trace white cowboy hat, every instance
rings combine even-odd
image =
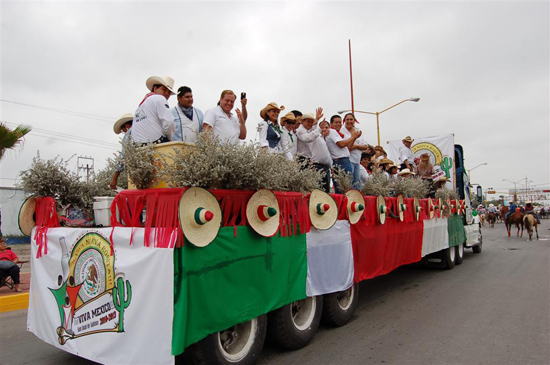
[[[249,224],[259,235],[266,237],[270,237],[276,234],[279,227],[280,217],[280,208],[276,197],[269,189],[260,189],[248,200],[246,211],[246,216]]]
[[[364,198],[361,193],[357,190],[348,190],[345,194],[348,199],[347,211],[350,224],[354,224],[358,222],[363,214],[365,209],[365,203]]]
[[[164,86],[170,91],[171,95],[174,95],[175,93],[173,90],[174,83],[174,79],[168,76],[161,77],[159,76],[150,76],[146,81],[146,85],[149,90],[152,91],[154,85],[158,85],[159,84]]]
[[[331,196],[323,191],[314,188],[310,196],[309,203],[309,213],[312,224],[317,230],[325,230],[330,228],[337,222],[338,211],[337,204]]]
[[[410,169],[406,168],[402,170],[398,173],[398,176],[409,175],[415,175],[415,173],[410,171]]]
[[[123,115],[114,123],[113,129],[116,134],[120,134],[122,126],[127,123],[133,121],[133,114],[131,113],[127,113]]]
[[[179,218],[181,227],[186,238],[194,245],[198,247],[205,247],[215,239],[221,226],[222,214],[220,206],[215,196],[207,190],[196,187],[192,187],[185,191],[180,200],[179,207]]]
[[[36,197],[30,196],[25,200],[20,209],[18,217],[18,223],[20,231],[26,236],[31,236],[32,230],[36,225],[35,217]]]
[[[303,114],[301,119],[303,120],[301,121],[308,119],[315,120],[315,118],[312,113],[305,113],[306,114]]]

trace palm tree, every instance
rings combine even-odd
[[[32,130],[31,126],[27,125],[19,125],[13,130],[7,127],[5,123],[0,122],[0,160],[3,157],[6,150],[11,149],[22,143],[23,137],[27,134]]]

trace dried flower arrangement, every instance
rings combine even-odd
[[[441,198],[445,203],[448,199],[452,200],[456,200],[460,198],[459,197],[457,191],[450,189],[446,187],[441,187],[443,188],[438,189],[435,194],[436,199],[437,199]]]
[[[139,144],[133,142],[131,138],[129,138],[122,142],[122,146],[124,153],[120,155],[116,158],[116,162],[125,166],[125,170],[128,174],[128,179],[139,189],[145,189],[156,180],[155,177],[155,166],[161,166],[161,158],[155,154],[154,149],[152,145],[142,146]]]
[[[408,179],[398,179],[392,181],[392,189],[394,192],[395,196],[401,195],[407,198],[417,198],[422,199],[427,197],[429,192],[429,183],[423,179],[417,178],[410,178]]]
[[[334,166],[333,169],[333,179],[335,184],[338,188],[341,191],[345,192],[351,189],[353,189],[353,179],[352,175],[343,169],[339,166]]]
[[[161,161],[162,167],[159,178],[175,187],[192,186],[217,189],[230,189],[255,190],[263,188],[279,191],[297,191],[305,193],[319,187],[322,177],[322,173],[309,168],[301,169],[301,165],[295,161],[290,161],[282,155],[269,153],[255,144],[245,144],[222,142],[213,135],[199,135],[195,147],[189,151],[175,150],[175,154],[170,158],[174,161],[168,164],[163,157]]]
[[[387,178],[385,174],[375,169],[372,174],[372,175],[366,182],[361,191],[363,195],[380,195],[388,197],[392,195],[392,182]]]

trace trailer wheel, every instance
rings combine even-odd
[[[323,295],[323,304],[322,321],[327,324],[338,327],[343,326],[351,320],[358,304],[359,287],[358,284],[354,284],[349,289],[334,293]]]
[[[444,259],[444,268],[448,270],[450,270],[454,268],[456,255],[455,254],[455,247],[450,247],[443,251]]]
[[[482,235],[480,231],[479,238],[479,244],[476,245],[472,247],[473,252],[477,254],[481,253],[482,251]]]
[[[455,260],[455,264],[458,265],[462,264],[464,256],[464,244],[462,243],[457,246],[456,245]]]
[[[261,353],[265,339],[267,326],[267,315],[262,315],[242,324],[238,324],[226,330],[212,334],[187,348],[183,355],[183,362],[187,364],[204,365],[212,364],[235,365],[247,365],[254,364],[258,359]]]
[[[284,349],[293,350],[301,348],[307,345],[311,340],[316,332],[320,322],[323,304],[323,300],[320,295],[315,297],[309,297],[286,305],[268,314],[268,338],[273,341],[276,345]]]

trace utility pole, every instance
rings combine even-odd
[[[82,156],[78,156],[77,163],[79,174],[80,176],[80,171],[82,170],[86,171],[86,181],[89,181],[91,173],[92,172],[94,172],[94,160],[92,157]],[[81,161],[82,159],[82,163],[81,165]]]

